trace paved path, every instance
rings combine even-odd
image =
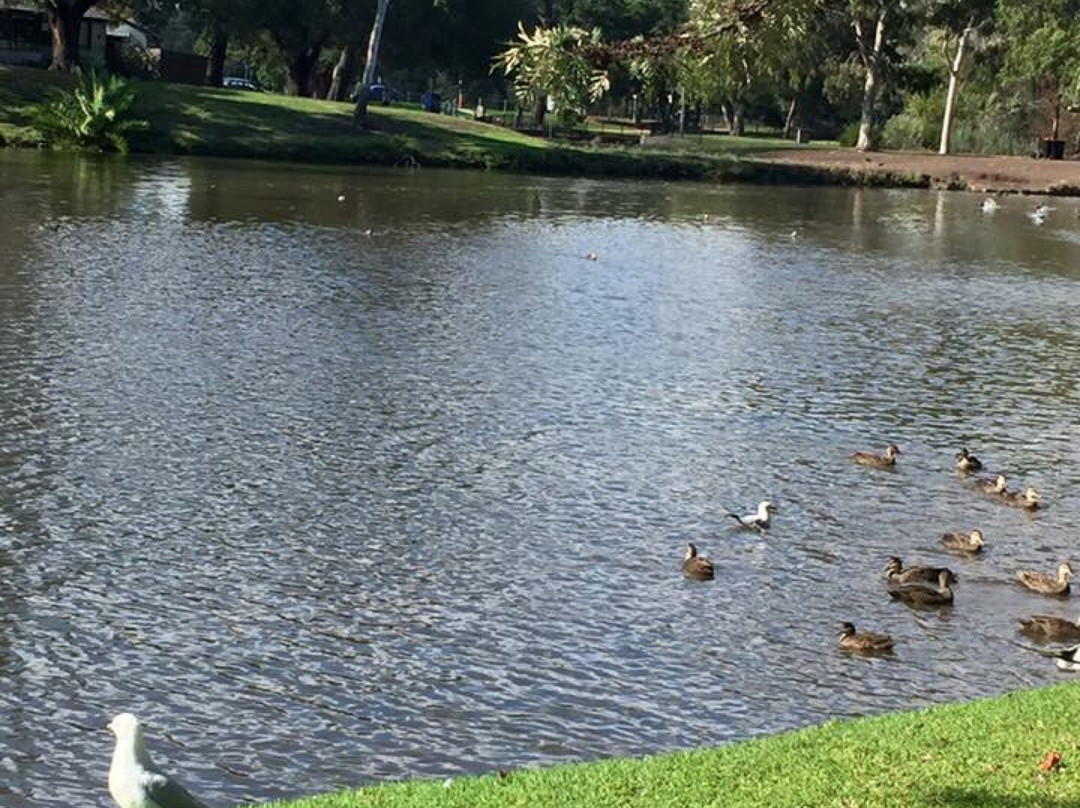
[[[993,192],[1050,193],[1080,196],[1080,160],[1052,161],[1021,157],[945,156],[928,153],[894,152],[875,152],[861,153],[851,149],[832,150],[794,150],[757,153],[755,157],[777,163],[916,173],[929,175],[934,186],[956,186],[955,178],[960,178],[972,191]]]

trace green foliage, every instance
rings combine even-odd
[[[903,111],[889,118],[882,130],[881,143],[884,148],[891,149],[913,150],[934,148],[938,145],[941,123],[944,110],[944,95],[940,88],[937,92],[924,94],[912,94],[907,97]]]
[[[576,27],[559,25],[551,28],[537,27],[531,35],[519,22],[518,41],[509,45],[496,59],[494,70],[501,68],[506,76],[512,76],[515,95],[519,101],[530,104],[544,96],[550,97],[564,125],[574,125],[584,119],[587,103],[598,100],[610,86],[608,74],[592,67],[585,55],[586,48],[598,48],[601,44],[600,32],[596,29],[589,31]]]
[[[789,56],[798,43],[806,38],[816,7],[814,0],[789,0],[765,6],[760,16],[748,21],[742,17],[744,4],[734,0],[691,0],[687,32],[700,45],[684,60],[683,81],[697,99],[707,102],[724,98],[740,101],[745,99],[755,84],[780,81]]]
[[[70,92],[58,91],[51,100],[38,105],[33,116],[34,125],[49,144],[88,150],[126,152],[128,148],[126,133],[147,128],[148,122],[127,117],[135,98],[135,92],[128,82],[117,75],[101,76],[94,70],[77,72],[74,86]]]
[[[1052,91],[1060,94],[1068,101],[1076,100],[1080,95],[1080,3],[1075,0],[1001,0],[998,11],[1002,30],[1010,44],[1005,64],[1005,73],[1007,77],[1044,83]]]
[[[837,138],[838,143],[841,147],[848,148],[854,147],[858,139],[860,125],[858,121],[854,121],[845,125]]]

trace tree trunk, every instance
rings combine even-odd
[[[960,36],[954,57],[949,65],[949,79],[938,154],[945,155],[950,152],[951,142],[951,133],[955,108],[955,101],[958,88],[959,73],[961,68],[966,45],[972,30],[970,27],[964,29]]]
[[[861,152],[873,149],[873,136],[874,110],[880,89],[880,73],[882,66],[885,23],[887,12],[886,7],[881,7],[877,20],[872,48],[868,50],[860,21],[856,20],[854,24],[861,57],[864,63],[866,74],[861,110],[859,136],[855,148]]]
[[[346,43],[342,48],[340,55],[333,69],[331,82],[326,96],[327,100],[339,101],[344,99],[347,93],[349,83],[354,73],[356,49],[351,43]]]
[[[745,106],[742,100],[735,100],[732,105],[732,126],[730,132],[733,136],[742,137],[745,133],[744,114]]]
[[[547,110],[547,95],[541,95],[535,102],[533,110],[532,120],[534,128],[539,129],[543,127]]]
[[[382,35],[390,0],[378,0],[375,18],[369,39],[365,65],[362,80],[362,87],[366,88],[375,81]]]
[[[720,107],[721,113],[725,128],[730,136],[733,131],[733,123],[727,107],[725,104],[721,103]]]
[[[93,1],[70,2],[70,0],[47,0],[48,21],[52,40],[52,50],[49,70],[71,72],[79,63],[80,36],[83,16],[94,3]]]
[[[215,18],[212,25],[211,40],[208,56],[205,78],[206,85],[213,87],[222,87],[225,63],[229,39],[229,33],[228,29],[223,21]]]
[[[321,43],[312,43],[302,49],[287,54],[287,63],[288,75],[286,89],[287,95],[307,97],[311,96],[311,83],[312,75],[322,49]]]
[[[796,92],[791,99],[786,117],[782,135],[783,139],[788,139],[792,138],[797,118],[801,92]]]

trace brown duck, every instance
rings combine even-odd
[[[1073,571],[1070,565],[1066,563],[1058,566],[1056,577],[1042,573],[1027,571],[1022,571],[1017,574],[1018,579],[1023,586],[1036,592],[1043,594],[1059,596],[1067,596],[1070,591],[1069,579],[1073,576]]]
[[[707,559],[698,555],[697,547],[692,543],[688,543],[681,567],[684,576],[691,579],[702,580],[712,580],[714,577],[714,565]]]
[[[839,647],[844,650],[862,653],[886,653],[892,650],[895,643],[893,639],[887,635],[868,632],[857,632],[854,624],[850,622],[843,622],[840,636]]]
[[[887,445],[884,455],[868,452],[857,451],[850,456],[851,460],[857,464],[865,466],[881,468],[889,468],[895,466],[896,460],[896,456],[901,453],[898,447],[891,443]]]
[[[964,473],[981,470],[983,466],[982,462],[975,456],[970,454],[967,448],[962,448],[955,457],[957,469]]]
[[[1023,491],[1013,492],[1003,492],[1001,495],[1002,501],[1010,506],[1023,508],[1029,510],[1035,510],[1039,508],[1040,504],[1040,496],[1037,490],[1031,487],[1027,487]]]
[[[970,555],[980,553],[984,545],[984,537],[980,530],[976,529],[968,533],[957,532],[945,533],[941,539],[941,544],[949,550]]]
[[[944,573],[950,586],[958,580],[955,574],[947,568],[943,568],[915,565],[904,570],[901,558],[896,556],[891,556],[885,569],[887,573],[890,584],[926,583],[932,584],[938,582]]]
[[[1073,622],[1060,617],[1048,615],[1034,615],[1029,618],[1019,620],[1022,632],[1034,638],[1050,641],[1065,642],[1073,642],[1080,641],[1080,620]]]
[[[999,495],[1005,494],[1007,481],[1003,475],[998,475],[993,478],[983,478],[976,480],[975,485],[976,489],[984,493]]]
[[[937,589],[918,583],[899,584],[890,582],[888,592],[892,598],[913,606],[922,606],[927,607],[951,605],[954,599],[954,594],[949,585],[949,570],[942,569],[939,576]]]

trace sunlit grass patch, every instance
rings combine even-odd
[[[800,808],[832,806],[836,808],[1062,808],[1080,806],[1080,687],[1069,684],[981,701],[873,718],[838,722],[738,744],[640,759],[622,759],[454,779],[447,788],[440,779],[385,785],[273,804],[277,808],[536,808]],[[1038,764],[1051,749],[1063,754],[1063,768],[1043,772]]]

